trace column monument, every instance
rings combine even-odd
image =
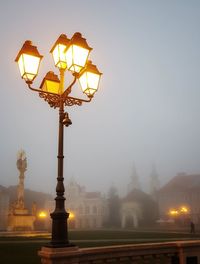
[[[19,182],[17,188],[17,199],[14,203],[10,205],[10,208],[8,218],[8,231],[19,231],[34,230],[34,227],[35,215],[32,215],[25,207],[24,190],[24,186],[25,172],[27,169],[27,162],[26,155],[24,150],[20,150],[18,153],[17,158],[17,162],[16,164],[19,171]]]

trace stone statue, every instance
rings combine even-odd
[[[27,168],[27,162],[26,155],[24,150],[20,150],[18,153],[17,158],[17,164],[16,164],[18,169],[20,173],[19,178],[19,182],[17,190],[17,199],[16,208],[20,209],[24,209],[24,180],[25,176],[24,174]]]

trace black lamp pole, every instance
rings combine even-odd
[[[76,83],[77,78],[75,73],[74,79],[68,87],[63,93],[59,95],[37,89],[31,87],[32,82],[27,82],[29,89],[39,92],[39,96],[49,103],[50,107],[59,108],[59,120],[58,143],[58,170],[56,192],[57,195],[55,199],[55,210],[51,213],[52,223],[52,237],[49,245],[47,246],[56,248],[74,246],[69,242],[68,235],[68,230],[67,221],[69,214],[65,209],[65,199],[64,194],[65,190],[64,186],[63,167],[64,153],[63,155],[64,133],[64,126],[68,126],[72,124],[71,120],[69,118],[68,113],[64,112],[64,106],[71,106],[76,105],[81,106],[83,102],[90,102],[92,98],[91,96],[88,100],[72,97],[68,95],[71,93],[72,86]],[[64,71],[60,69],[60,87],[62,91],[64,84]]]
[[[64,105],[62,101],[62,99],[60,103],[59,114],[59,124],[58,145],[58,171],[57,182],[56,191],[57,195],[55,199],[56,203],[55,209],[53,213],[51,213],[52,223],[52,236],[51,245],[57,247],[68,246],[69,244],[68,237],[68,233],[67,220],[70,214],[66,212],[65,207],[65,201],[64,194],[65,190],[64,186],[63,169],[63,163],[64,157],[63,153],[64,133],[64,127],[63,122],[65,114],[64,113]]]

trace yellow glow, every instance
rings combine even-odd
[[[188,213],[189,211],[189,209],[185,206],[183,206],[180,208],[180,212],[183,213]]]
[[[68,48],[66,52],[67,66],[68,70],[72,71],[73,72],[80,72],[81,69],[84,68],[89,54],[89,50],[73,44]]]
[[[69,215],[69,220],[71,220],[75,218],[75,214],[72,212],[70,212]]]
[[[53,55],[55,66],[57,66],[59,68],[65,69],[67,66],[66,53],[64,52],[66,49],[66,45],[61,44],[57,44],[52,53],[53,53]]]
[[[100,76],[101,75],[90,72],[84,72],[79,79],[80,84],[83,92],[84,93],[88,95],[92,95],[97,91],[99,83],[100,77]]]
[[[41,58],[34,56],[23,53],[22,53],[18,61],[19,69],[20,69],[20,73],[23,79],[25,79],[27,81],[31,81],[37,76],[40,62]]]
[[[46,218],[47,217],[47,213],[43,211],[42,211],[38,214],[39,218]]]
[[[45,81],[42,88],[43,91],[47,91],[52,93],[59,94],[60,86],[61,85],[57,82],[49,80],[45,80]]]
[[[175,216],[179,214],[178,210],[173,209],[169,211],[169,213],[171,216]]]

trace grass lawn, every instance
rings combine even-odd
[[[101,246],[123,244],[143,243],[152,242],[182,240],[200,239],[200,234],[195,234],[193,235],[185,233],[179,233],[145,232],[124,231],[114,230],[99,230],[95,231],[73,231],[69,232],[69,240],[80,247],[84,247]],[[18,264],[39,264],[40,260],[37,255],[37,251],[49,241],[49,236],[39,236],[29,237],[0,237],[0,264],[9,264],[13,263]]]
[[[28,243],[22,242],[24,243],[10,243],[0,244],[0,263],[3,264],[13,264],[11,263],[20,264],[35,264],[40,263],[40,259],[37,255],[37,251],[40,249],[43,244],[37,243]]]

